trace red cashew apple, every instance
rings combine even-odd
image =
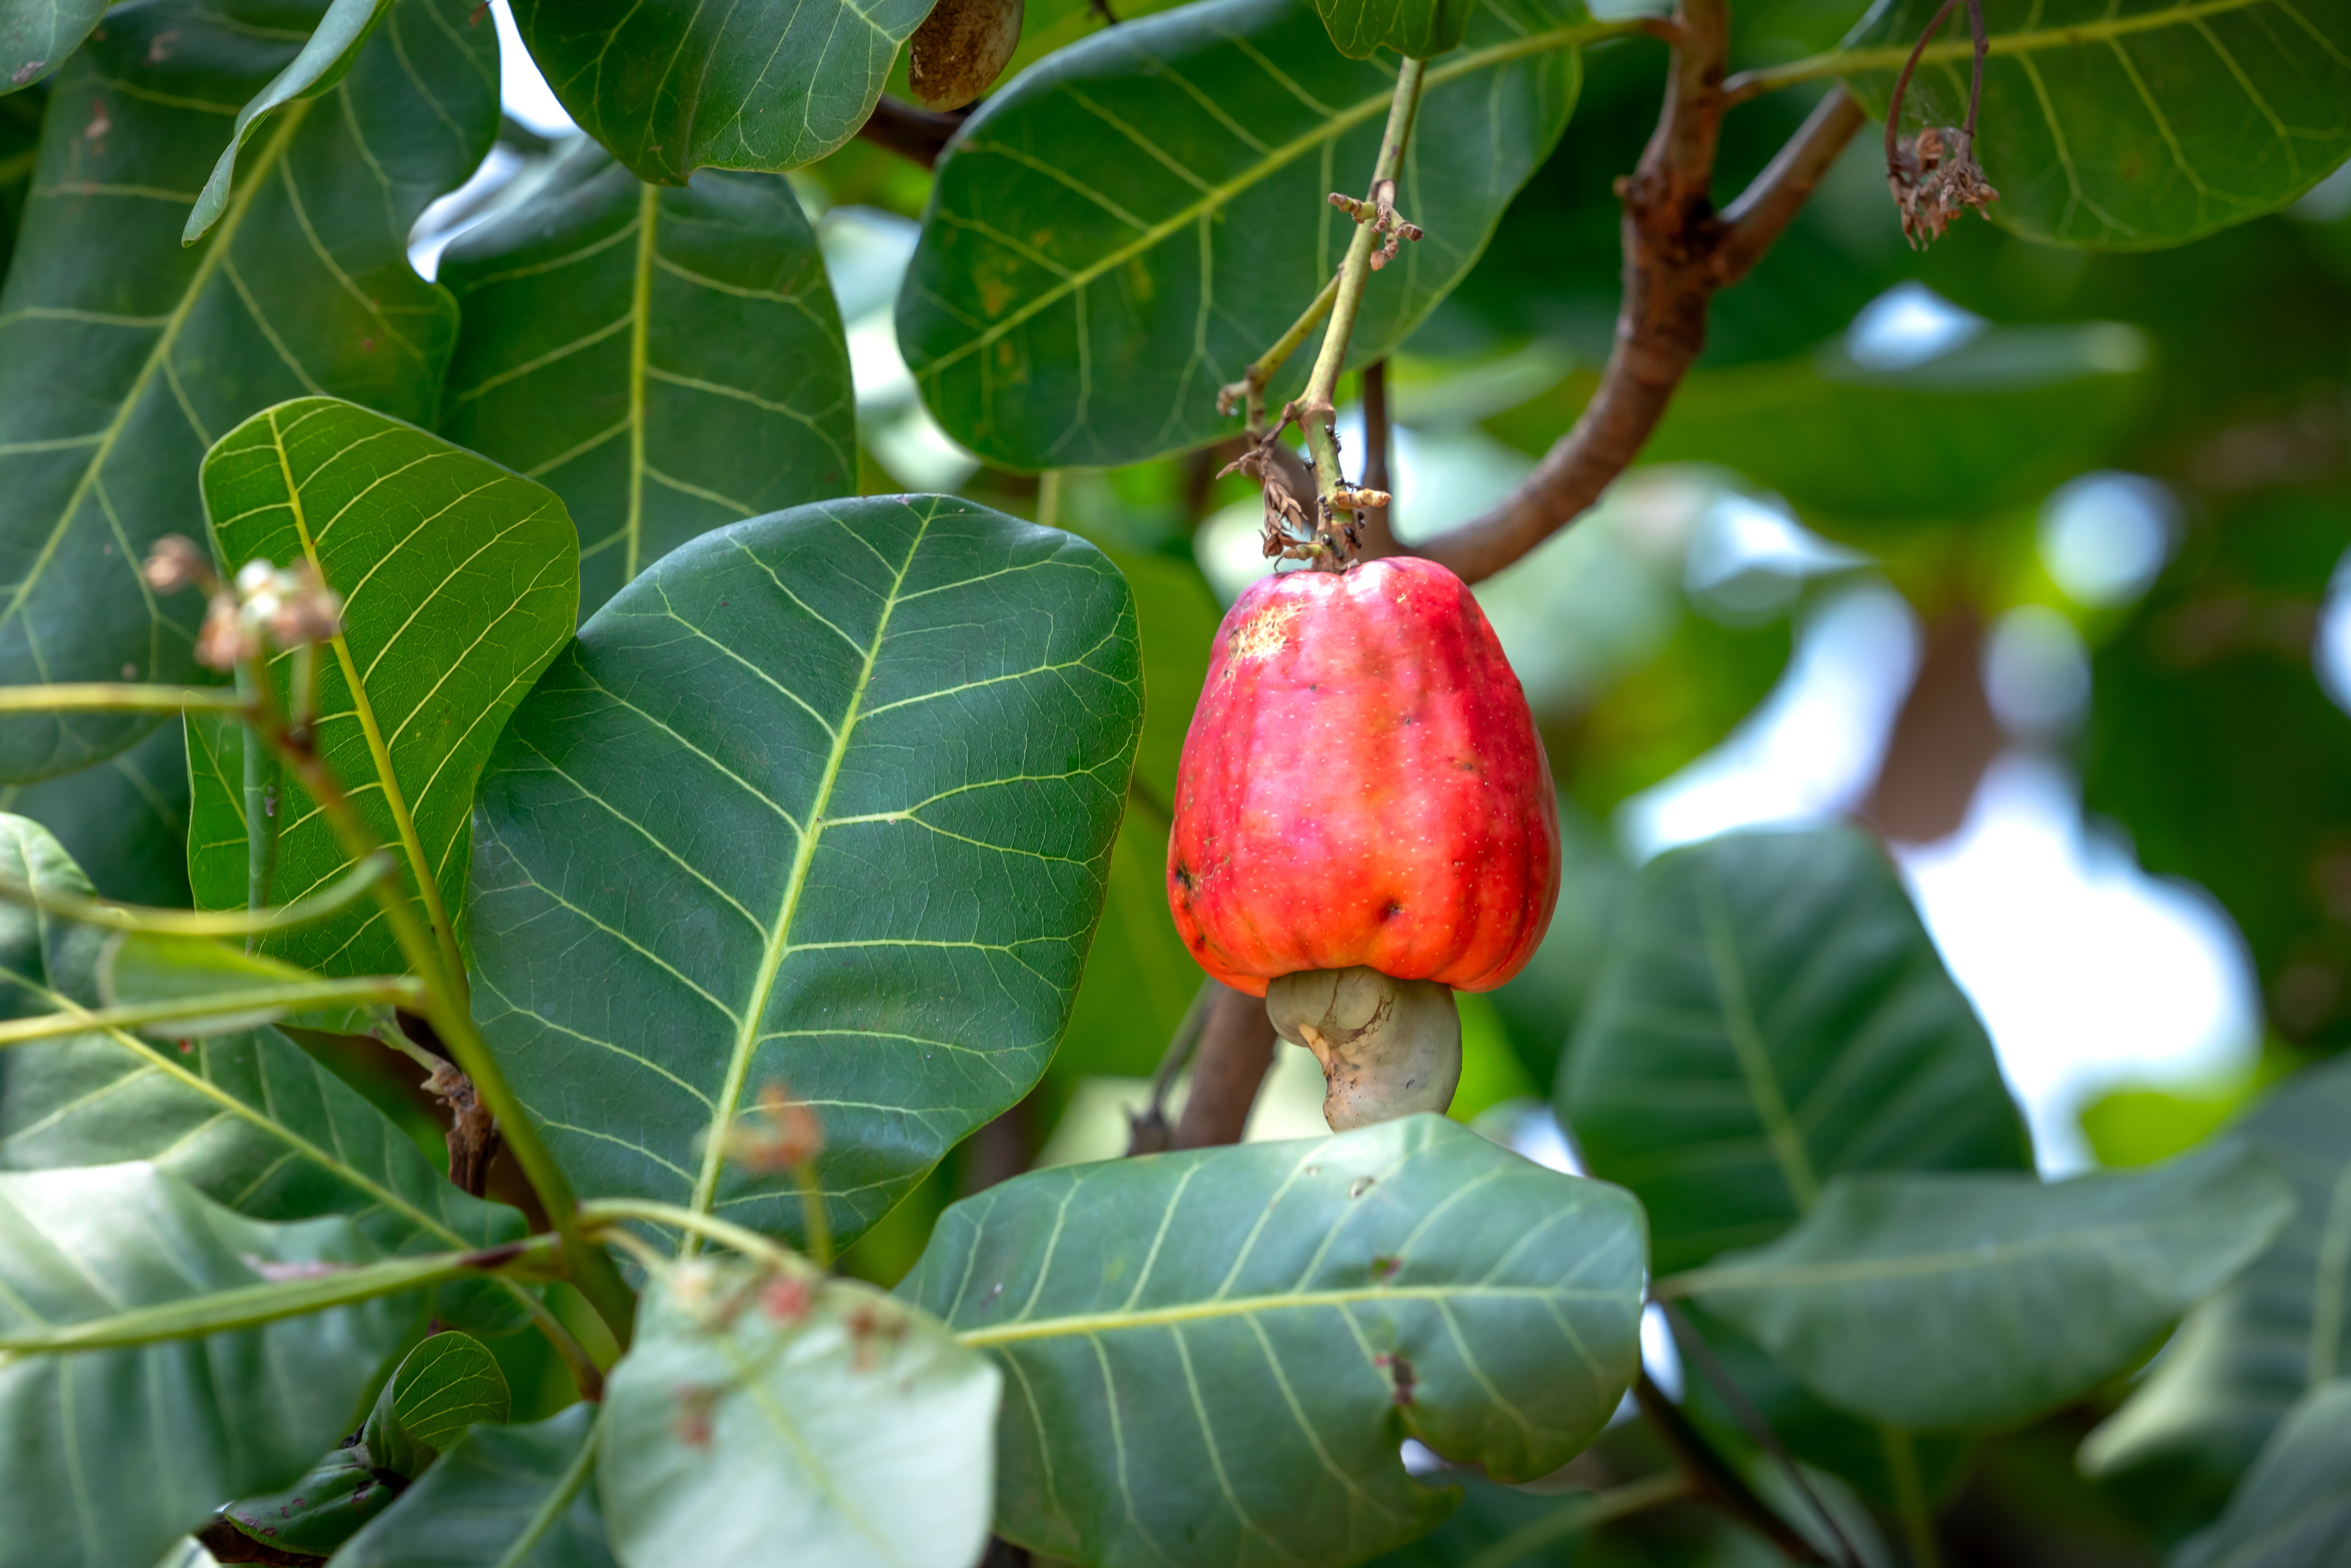
[[[1468,587],[1441,565],[1417,559],[1394,558],[1271,577],[1250,587],[1225,617],[1181,758],[1167,870],[1171,911],[1186,947],[1212,977],[1268,1001],[1282,1036],[1314,1050],[1331,1086],[1325,1112],[1334,1129],[1448,1104],[1458,1076],[1458,1025],[1449,989],[1489,990],[1519,972],[1541,939],[1558,897],[1561,859],[1555,794],[1546,758],[1520,685]]]

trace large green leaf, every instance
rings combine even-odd
[[[1558,1103],[1594,1174],[1628,1185],[1646,1206],[1658,1271],[1686,1270],[1726,1248],[1770,1241],[1812,1207],[1831,1176],[1866,1170],[2031,1169],[2029,1141],[1980,1021],[1948,974],[1881,849],[1855,830],[1739,834],[1664,854],[1638,873],[1614,953],[1562,1062]]]
[[[796,195],[781,177],[702,173],[684,190],[643,184],[590,141],[565,152],[531,198],[465,236],[444,255],[438,276],[458,296],[464,319],[442,416],[445,434],[555,488],[580,529],[583,618],[651,562],[699,533],[749,517],[854,489],[854,410],[846,348],[820,254]]]
[[[2351,1060],[2335,1059],[2288,1078],[2236,1131],[2246,1142],[2266,1153],[2294,1186],[2295,1216],[2278,1241],[2222,1291],[2198,1309],[2128,1402],[2085,1443],[2081,1456],[2085,1469],[2100,1476],[2144,1467],[2183,1468],[2195,1481],[2225,1490],[2247,1469],[2284,1415],[2308,1389],[2351,1372],[2351,1145],[2343,1132],[2351,1123]]]
[[[201,595],[152,596],[135,569],[157,536],[204,532],[197,464],[215,437],[267,404],[308,392],[331,392],[412,419],[430,420],[457,322],[447,294],[417,279],[404,256],[409,227],[426,204],[464,179],[487,151],[498,116],[494,32],[466,25],[473,0],[401,0],[331,93],[281,110],[245,157],[235,199],[201,246],[183,248],[180,223],[239,105],[290,58],[303,39],[284,24],[316,15],[316,4],[138,0],[110,11],[105,29],[59,78],[49,100],[28,219],[0,298],[0,681],[189,679]],[[0,730],[0,776],[26,779],[69,770],[124,748],[155,724],[151,716],[81,715],[10,719]]]
[[[2264,1157],[2241,1145],[2222,1143],[2155,1168],[2095,1174],[2045,1186],[2029,1174],[1997,1172],[1872,1173],[1833,1179],[1804,1220],[1771,1246],[1729,1256],[1660,1284],[1661,1291],[1693,1296],[1753,1337],[1824,1400],[1896,1429],[1947,1430],[2014,1426],[2056,1406],[2126,1367],[2170,1322],[2242,1268],[2285,1227],[2293,1196]]]
[[[317,659],[315,744],[381,841],[395,850],[419,900],[420,922],[447,930],[463,912],[474,786],[507,719],[571,633],[578,590],[576,538],[562,504],[549,490],[417,428],[345,402],[313,397],[270,408],[223,437],[204,461],[202,484],[223,560],[310,561],[343,597],[343,631]],[[369,900],[329,918],[263,937],[260,950],[329,974],[403,973],[407,966],[379,906]],[[328,819],[290,779],[280,800],[270,903],[282,904],[322,889],[352,865]],[[191,858],[191,877],[201,907],[245,907],[249,882],[233,834],[247,814],[216,787],[225,762],[200,775],[191,843],[215,847]],[[271,661],[281,700],[291,687],[295,653]]]
[[[2136,249],[2174,244],[2286,205],[2351,154],[2351,15],[2338,5],[2253,0],[1984,0],[1990,47],[1980,120],[1980,159],[2001,196],[1990,214],[2015,233],[2057,244]],[[1879,0],[1836,53],[1809,63],[1844,76],[1881,118],[1895,76],[1936,7],[1935,0]],[[1958,126],[1965,117],[1971,47],[1962,18],[1922,59],[1903,108],[1905,125]]]
[[[0,810],[27,817],[48,828],[104,897],[138,904],[184,908],[191,900],[188,878],[189,775],[182,727],[167,723],[133,747],[80,772],[29,785],[0,785]]]
[[[374,1372],[397,1346],[417,1302],[391,1297],[203,1338],[41,1355],[0,1353],[0,1514],[10,1521],[0,1548],[5,1568],[112,1568],[155,1562],[174,1539],[200,1524],[223,1500],[289,1481],[350,1427]],[[286,1225],[263,1224],[225,1209],[154,1167],[135,1164],[0,1176],[0,1334],[60,1327],[265,1284],[276,1270],[371,1260],[373,1249],[352,1221],[334,1217]]]
[[[992,1493],[991,1454],[1002,1375],[986,1356],[958,1344],[937,1322],[862,1284],[817,1273],[696,1259],[654,1282],[631,1349],[609,1378],[598,1474],[614,1554],[628,1568],[654,1568],[677,1561],[678,1543],[690,1541],[698,1568],[757,1568],[778,1561],[778,1542],[799,1568],[968,1568],[987,1545]]]
[[[593,1477],[599,1406],[582,1403],[533,1427],[475,1427],[455,1444],[385,1513],[351,1539],[336,1557],[338,1568],[612,1568]]]
[[[448,1182],[378,1109],[272,1029],[172,1043],[151,1043],[112,1029],[0,1050],[0,1170],[35,1170],[146,1159],[209,1197],[261,1220],[289,1220],[350,1214],[381,1250],[404,1255],[496,1245],[522,1236],[524,1218],[513,1208],[471,1197]],[[23,1018],[99,1005],[96,972],[103,932],[40,919],[19,904],[0,902],[0,1012]],[[88,883],[47,832],[22,818],[0,817],[0,878],[44,893],[91,896]],[[446,1320],[490,1329],[511,1326],[519,1309],[513,1287],[486,1283],[444,1287],[435,1308]]]
[[[998,1431],[998,1531],[1038,1552],[1116,1568],[1123,1565],[1355,1561],[1422,1534],[1450,1510],[1457,1495],[1418,1486],[1399,1462],[1405,1436],[1504,1480],[1529,1480],[1560,1468],[1601,1430],[1636,1373],[1645,1268],[1639,1206],[1621,1188],[1549,1172],[1442,1118],[1422,1115],[1320,1140],[1209,1149],[1029,1173],[949,1208],[902,1293],[943,1317],[967,1343],[989,1349],[1008,1370],[1010,1400]]]
[[[2291,1409],[2218,1522],[2186,1542],[2169,1559],[2170,1568],[2331,1568],[2351,1557],[2351,1382],[2337,1381],[2315,1386]]]
[[[0,0],[0,95],[18,90],[53,72],[77,48],[106,12],[108,0]]]
[[[1113,566],[1080,539],[935,496],[805,507],[705,535],[659,562],[599,611],[517,714],[481,785],[471,915],[478,1014],[492,1048],[584,1197],[627,1194],[684,1204],[771,1232],[799,1234],[801,1198],[789,1174],[729,1164],[721,1135],[772,1086],[812,1106],[825,1127],[820,1174],[838,1238],[860,1234],[962,1136],[1019,1099],[1041,1074],[1066,1022],[1099,910],[1141,717],[1133,600]]]
[[[1394,89],[1394,67],[1338,56],[1311,9],[1292,0],[1214,0],[1107,30],[1050,57],[986,101],[940,164],[923,233],[898,303],[898,340],[930,408],[952,436],[995,464],[1019,469],[1130,463],[1232,434],[1238,424],[1216,413],[1217,391],[1275,342],[1332,274],[1353,226],[1324,199],[1334,189],[1358,193],[1368,181]],[[1485,0],[1470,21],[1466,49],[1430,67],[1398,203],[1427,233],[1369,281],[1352,345],[1357,363],[1384,355],[1468,269],[1514,193],[1558,140],[1577,94],[1577,41],[1609,32],[1572,0]],[[1271,391],[1278,401],[1301,388],[1311,354],[1299,353]]]
[[[862,7],[846,0],[747,0],[722,7],[637,0],[517,0],[512,9],[518,30],[559,101],[573,119],[643,179],[676,185],[702,167],[782,172],[813,162],[844,144],[871,116],[899,48],[931,9],[932,0],[884,0]]]
[[[1643,455],[1645,461],[1719,462],[1793,503],[1809,517],[1856,521],[1970,518],[2046,494],[2053,484],[2098,465],[2112,454],[2153,391],[2146,339],[2130,328],[2111,322],[2064,327],[1998,329],[1928,363],[1897,371],[1871,371],[1833,348],[1798,361],[1700,371],[1687,378]]]

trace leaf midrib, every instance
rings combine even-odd
[[[452,923],[392,761],[391,755],[364,683],[350,654],[347,635],[340,630],[329,643],[350,694],[354,716],[360,723],[387,808],[391,814],[419,895],[425,906],[446,975],[463,995],[465,970],[456,946]],[[306,559],[322,583],[329,580],[308,522],[304,492],[293,475],[278,410],[267,414],[271,445],[287,497],[287,505]],[[358,444],[345,443],[337,455]]]
[[[783,962],[790,951],[789,936],[808,874],[825,827],[825,812],[856,727],[870,683],[905,579],[935,513],[924,515],[886,595],[855,685],[834,734],[825,767],[799,837],[777,921],[768,941],[748,1001],[738,1023],[738,1030],[722,1091],[716,1100],[703,1165],[688,1206],[697,1213],[711,1214],[726,1151],[725,1134],[740,1103],[752,1059],[760,1038],[760,1026]],[[680,1239],[678,1257],[690,1256],[699,1249],[699,1233],[687,1230]]]
[[[1090,1338],[1102,1333],[1238,1318],[1245,1321],[1270,1312],[1337,1308],[1364,1303],[1400,1301],[1446,1301],[1481,1299],[1630,1301],[1623,1292],[1553,1286],[1504,1286],[1475,1283],[1458,1285],[1364,1287],[1348,1290],[1221,1299],[1171,1307],[1062,1316],[956,1332],[957,1339],[967,1345],[984,1346],[1053,1338]]]
[[[1203,214],[1218,210],[1265,178],[1320,145],[1388,110],[1392,94],[1384,91],[1331,115],[1307,132],[1274,149],[1230,180],[1208,189],[1196,201],[1038,294],[1019,308],[915,371],[918,381],[932,382],[953,364],[985,349],[1021,324],[1196,222]],[[1489,66],[1640,31],[1640,22],[1586,24],[1532,35],[1462,56],[1425,74],[1423,93]],[[989,150],[984,141],[967,150],[975,153]],[[2253,4],[2257,0],[2231,0],[2236,4]]]
[[[564,1513],[592,1471],[601,1440],[603,1406],[601,1402],[592,1406],[589,1427],[580,1449],[493,1568],[519,1568]]]
[[[633,581],[643,566],[643,485],[647,467],[645,390],[647,378],[652,283],[659,208],[659,189],[653,184],[642,182],[633,277],[629,375],[627,392],[631,451],[622,582]]]
[[[235,195],[213,234],[212,242],[163,325],[162,331],[122,398],[30,569],[0,613],[0,627],[15,621],[37,586],[159,368],[166,362],[193,308],[225,257],[268,171],[276,165],[308,111],[310,99],[291,105],[251,166],[251,178]]]
[[[2272,0],[2195,0],[2166,9],[2064,26],[1989,36],[1989,56],[2026,55],[2116,39],[2133,34],[2187,25],[2206,16],[2275,3]],[[1895,45],[1852,50],[1834,50],[1752,73],[1749,79],[1765,90],[1818,78],[1858,73],[1898,71],[1910,56],[1909,46]],[[1917,58],[1920,66],[1961,60],[1971,56],[1973,44],[1964,37],[1929,44]]]

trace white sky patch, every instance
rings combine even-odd
[[[552,138],[577,131],[578,126],[561,106],[522,43],[507,0],[490,0],[500,44],[501,99],[507,114],[539,134]]]
[[[1906,279],[1863,308],[1846,331],[1845,350],[1854,362],[1870,370],[1898,371],[1930,361],[1966,344],[1989,328],[1988,320],[1957,306],[1919,282]]]

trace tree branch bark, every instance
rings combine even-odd
[[[1681,36],[1659,125],[1633,175],[1621,182],[1624,291],[1613,351],[1597,390],[1579,420],[1511,496],[1470,523],[1421,545],[1416,551],[1474,582],[1499,571],[1587,510],[1634,459],[1663,415],[1679,382],[1704,347],[1707,311],[1713,293],[1742,277],[1785,228],[1867,117],[1844,89],[1834,89],[1746,192],[1718,215],[1708,195],[1722,111],[1727,14],[1719,0],[1684,0],[1677,14]]]
[[[934,168],[944,148],[971,110],[942,112],[929,110],[885,96],[880,97],[871,116],[856,133],[861,138],[927,168]]]
[[[1244,1132],[1250,1109],[1270,1065],[1277,1037],[1262,999],[1211,981],[1214,992],[1207,1019],[1196,1052],[1192,1084],[1173,1140],[1176,1148],[1190,1148],[1238,1143]]]

